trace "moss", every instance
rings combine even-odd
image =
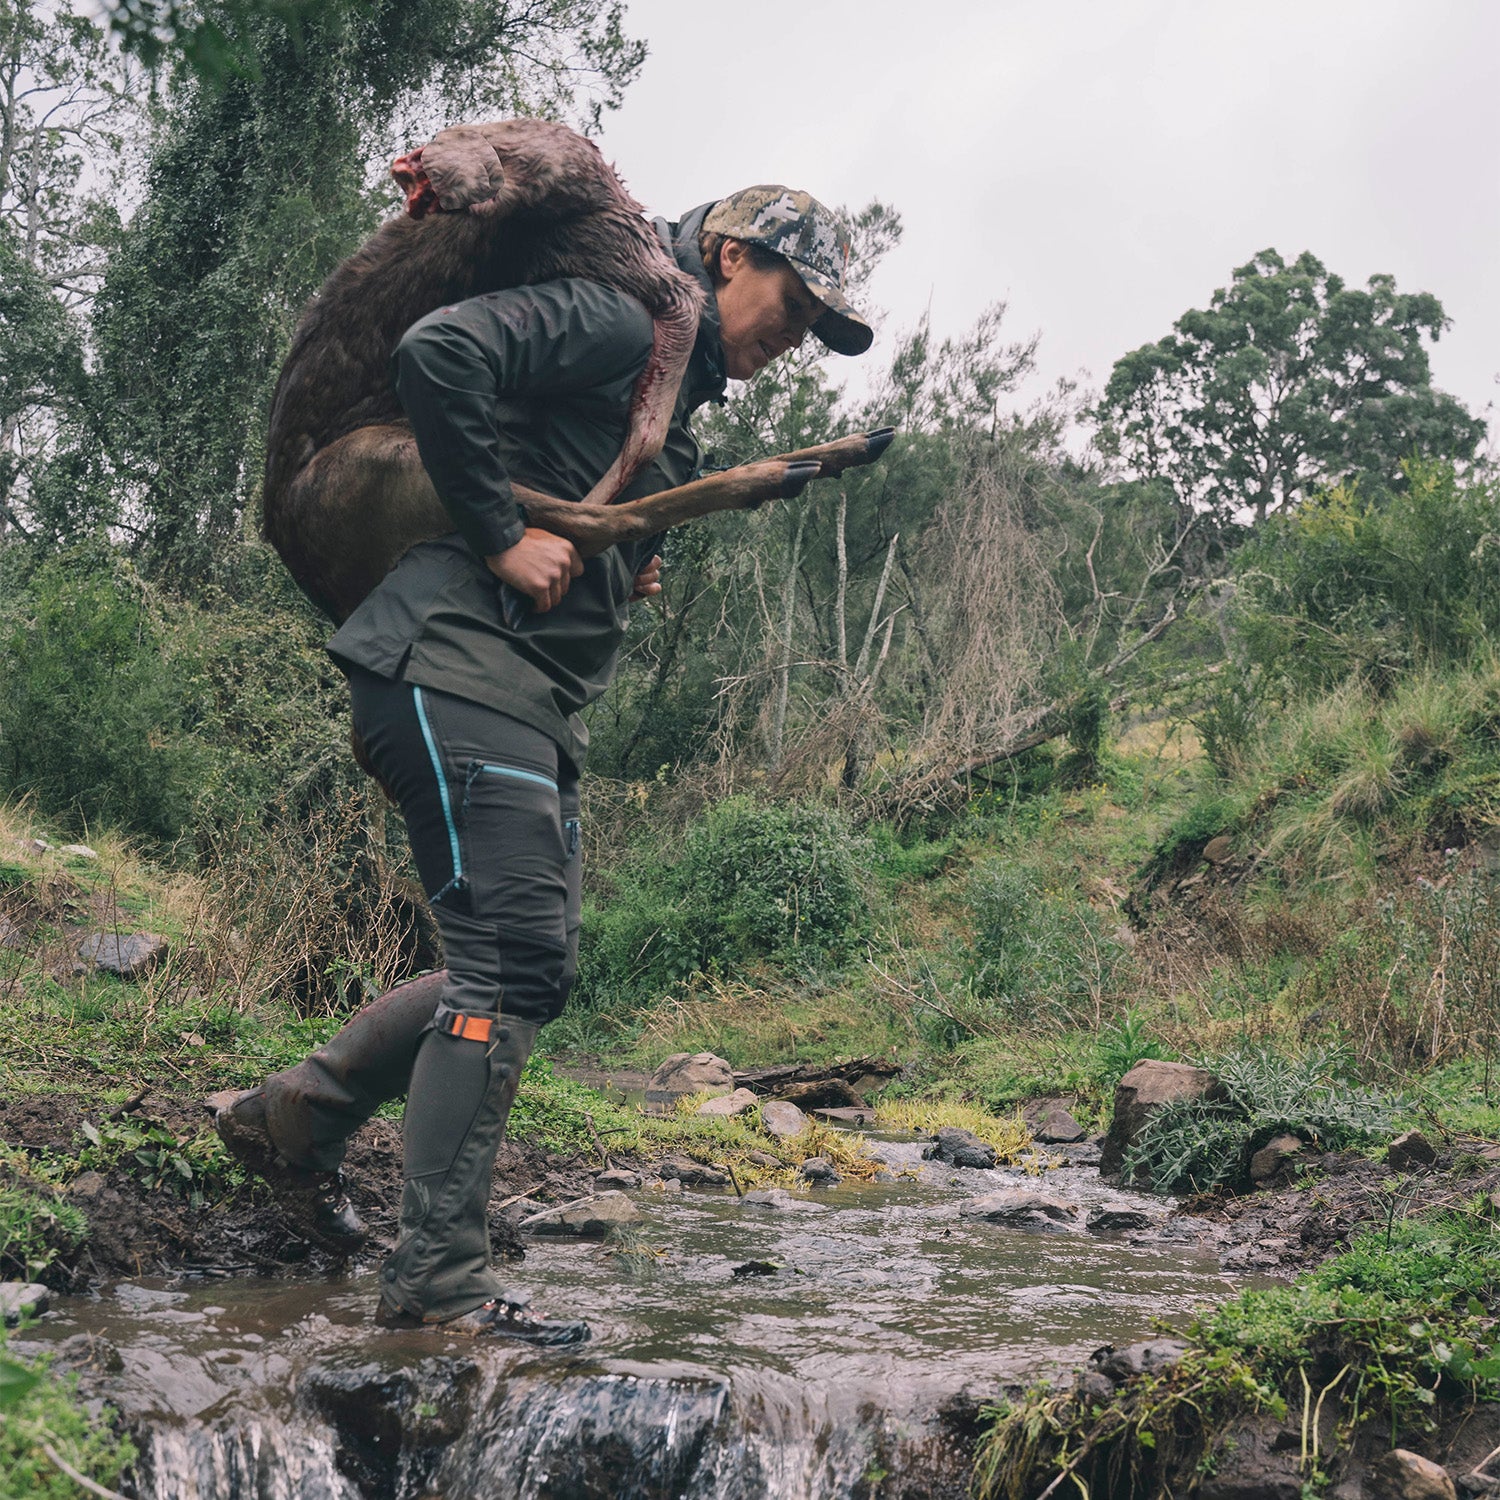
[[[92,1413],[81,1405],[75,1377],[56,1377],[44,1362],[26,1362],[9,1355],[0,1336],[0,1500],[74,1500],[82,1491],[45,1451],[48,1447],[75,1470],[108,1489],[117,1489],[124,1472],[137,1456],[133,1443],[113,1430],[109,1410]]]

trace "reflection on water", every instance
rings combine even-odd
[[[1080,1203],[1142,1206],[1143,1199],[1102,1188],[1092,1171],[1062,1171],[1036,1183],[1012,1171],[959,1171],[916,1163],[916,1145],[884,1144],[891,1167],[915,1169],[918,1178],[793,1195],[786,1208],[763,1208],[711,1193],[639,1197],[644,1216],[624,1254],[593,1244],[537,1242],[517,1276],[550,1312],[589,1319],[595,1342],[566,1356],[418,1333],[381,1333],[369,1323],[377,1288],[370,1268],[338,1281],[232,1281],[176,1287],[124,1284],[98,1299],[72,1301],[34,1332],[50,1340],[89,1330],[117,1346],[127,1365],[111,1396],[148,1435],[142,1495],[157,1500],[467,1496],[519,1500],[545,1496],[778,1497],[812,1500],[870,1494],[870,1474],[891,1471],[878,1493],[943,1494],[941,1473],[962,1470],[960,1448],[936,1419],[945,1402],[991,1398],[1001,1386],[1075,1365],[1102,1342],[1123,1342],[1230,1290],[1214,1259],[1183,1245],[1004,1230],[957,1214],[964,1197],[1020,1184]],[[931,1464],[931,1487],[901,1490],[893,1465]],[[750,1260],[775,1264],[773,1274],[733,1275]]]

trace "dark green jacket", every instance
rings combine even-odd
[[[609,687],[636,574],[652,554],[653,543],[619,546],[588,562],[559,605],[510,629],[502,615],[497,583],[481,559],[518,541],[525,524],[510,493],[510,478],[561,498],[580,500],[606,471],[622,447],[633,388],[652,348],[652,323],[644,308],[631,297],[591,281],[562,280],[476,297],[425,316],[405,334],[393,362],[397,390],[414,430],[424,465],[455,523],[455,533],[413,547],[335,634],[327,649],[336,661],[487,704],[548,734],[580,766],[588,741],[578,712]],[[687,419],[703,403],[722,398],[726,378],[711,285],[696,244],[706,205],[675,226],[655,222],[682,267],[698,277],[710,295],[663,450],[624,494],[629,499],[685,483],[697,472],[701,456]]]

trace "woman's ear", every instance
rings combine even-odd
[[[748,251],[746,242],[731,238],[725,238],[722,243],[719,252],[719,273],[723,281],[729,282],[748,261]]]

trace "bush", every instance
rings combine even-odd
[[[582,1005],[631,1004],[654,998],[675,982],[699,971],[726,972],[757,961],[798,959],[816,962],[841,956],[865,926],[863,846],[839,815],[812,804],[762,804],[749,796],[736,796],[709,809],[689,827],[677,862],[624,862],[611,872],[612,896],[585,904],[577,998]]]
[[[863,891],[858,862],[859,845],[845,821],[830,810],[807,804],[767,805],[739,795],[711,807],[689,832],[679,876],[700,937],[699,966],[720,965],[796,952],[811,956],[838,955],[863,922]]]
[[[1388,1131],[1396,1115],[1397,1101],[1345,1082],[1343,1054],[1327,1049],[1313,1049],[1300,1059],[1287,1059],[1268,1046],[1249,1046],[1199,1063],[1222,1084],[1223,1097],[1202,1101],[1181,1101],[1164,1106],[1153,1116],[1127,1153],[1122,1169],[1126,1181],[1145,1175],[1157,1192],[1206,1191],[1247,1181],[1251,1155],[1275,1135],[1289,1132],[1322,1149],[1337,1149],[1377,1139]]]
[[[972,993],[1004,1021],[1036,1020],[1044,1011],[1055,1021],[1067,1023],[1093,1018],[1119,955],[1117,946],[1104,934],[1098,917],[1085,902],[1065,900],[1042,891],[1031,873],[1009,861],[995,860],[977,866],[971,877],[967,897],[975,933],[968,957],[968,977]]]
[[[9,791],[30,797],[43,815],[119,825],[158,840],[175,840],[188,826],[194,785],[204,755],[185,731],[190,714],[184,685],[164,647],[164,621],[127,563],[74,555],[47,562],[21,587],[14,587],[0,617],[0,783]]]

